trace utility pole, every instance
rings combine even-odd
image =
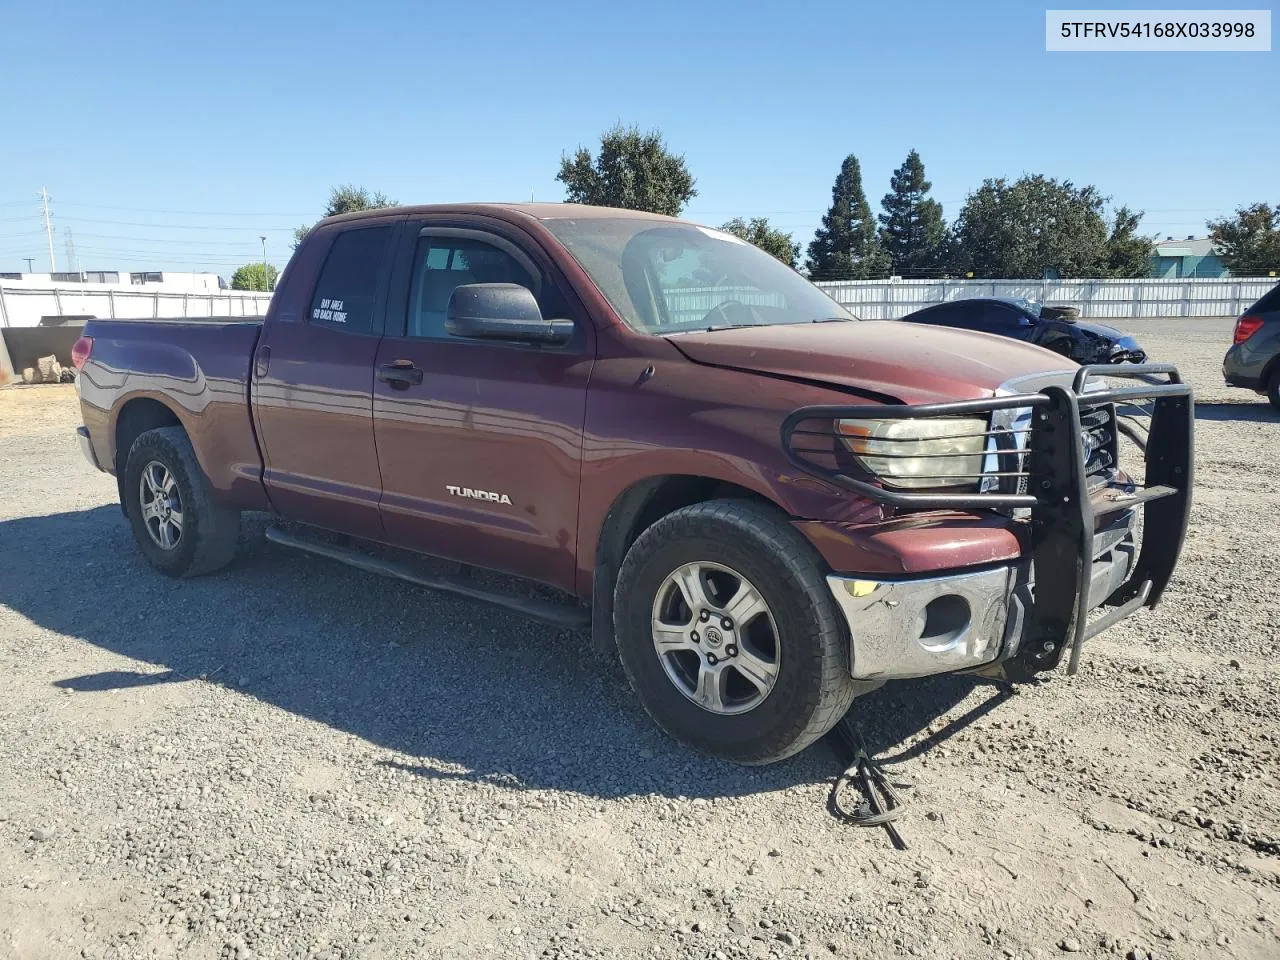
[[[270,292],[271,286],[268,267],[266,249],[266,235],[260,235],[260,239],[262,243],[264,275],[264,290]]]
[[[81,274],[80,279],[83,280],[83,276],[81,273],[79,260],[75,245],[72,229],[69,227],[65,229],[65,237],[64,241],[67,260],[67,266],[71,267],[77,274]]]
[[[33,266],[34,258],[28,257],[23,258],[27,264],[27,273],[33,273]]]
[[[53,231],[50,219],[49,202],[50,198],[46,188],[42,187],[38,196],[42,202],[42,208],[49,253],[51,273],[56,272],[56,262],[54,253],[53,238]]]

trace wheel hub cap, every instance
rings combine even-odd
[[[683,564],[664,579],[655,598],[652,615],[652,635],[656,653],[670,682],[686,697],[710,713],[722,715],[742,714],[759,705],[771,692],[777,679],[781,651],[776,623],[761,594],[745,577],[725,565],[709,562]]]
[[[143,521],[149,536],[155,544],[165,550],[175,549],[181,541],[184,521],[181,497],[174,477],[170,470],[160,461],[150,461],[143,469],[139,485],[139,502]]]

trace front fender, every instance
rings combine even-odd
[[[883,518],[883,507],[794,468],[785,457],[780,442],[782,421],[795,407],[849,399],[843,392],[784,379],[694,364],[683,359],[619,358],[598,360],[589,389],[584,437],[578,552],[579,584],[590,583],[596,558],[596,539],[612,506],[630,487],[652,478],[672,476],[702,477],[740,486],[770,501],[792,518],[863,524]],[[654,373],[643,376],[650,365]]]

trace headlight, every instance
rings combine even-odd
[[[962,486],[976,487],[982,474],[988,427],[987,421],[979,418],[940,418],[936,419],[846,419],[837,421],[837,429],[844,444],[865,469],[879,478],[887,486],[912,489]]]

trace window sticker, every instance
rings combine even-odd
[[[703,234],[713,239],[743,245],[747,245],[746,241],[732,234],[725,232],[704,227],[699,225],[695,225],[696,229]]]
[[[313,309],[312,319],[340,323],[346,323],[347,313],[343,311],[344,300],[339,299],[323,298],[318,308]]]

